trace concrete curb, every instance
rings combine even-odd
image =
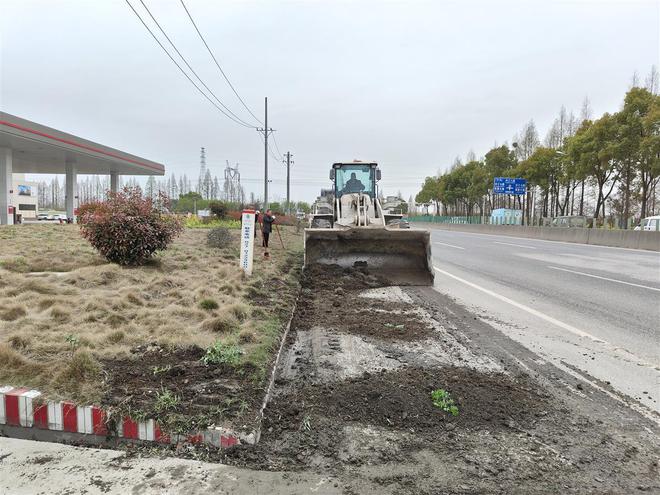
[[[242,439],[247,443],[254,443],[254,434],[245,436],[224,428],[210,428],[184,435],[169,435],[162,431],[159,425],[153,419],[137,420],[127,416],[114,419],[111,413],[97,406],[79,406],[69,402],[46,401],[40,400],[41,392],[20,387],[2,386],[0,390],[0,431],[9,437],[18,428],[25,430],[31,438],[40,439],[49,435],[42,435],[47,431],[54,433],[61,433],[60,437],[64,439],[84,437],[84,442],[91,444],[104,444],[111,440],[119,440],[153,442],[164,444],[178,444],[183,443],[206,444],[221,448],[225,448],[240,444]]]
[[[258,420],[259,425],[255,433],[255,439],[254,443],[258,443],[261,436],[261,426],[264,416],[264,412],[270,399],[274,385],[277,370],[282,352],[284,348],[291,324],[297,308],[297,304],[301,293],[299,293],[294,304],[291,314],[282,336],[281,339],[278,351],[272,366],[269,382],[261,407],[259,411]]]

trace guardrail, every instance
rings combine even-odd
[[[656,251],[660,251],[660,232],[652,231],[617,230],[578,228],[539,227],[508,225],[461,224],[429,222],[439,229],[517,237],[605,246]]]
[[[440,223],[453,224],[484,224],[487,218],[479,216],[451,216],[429,215],[422,215],[420,216],[409,216],[409,221],[414,222]]]

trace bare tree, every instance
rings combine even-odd
[[[650,93],[654,95],[658,95],[659,86],[660,86],[659,80],[659,76],[658,71],[656,65],[652,65],[650,72],[645,80],[645,87]]]
[[[530,120],[523,128],[520,133],[515,149],[516,157],[520,160],[525,160],[529,158],[540,144],[540,142],[534,121]]]
[[[631,81],[629,87],[629,89],[636,88],[634,87],[639,87],[640,82],[638,72],[636,71],[634,71],[632,77],[631,76]]]
[[[586,95],[585,97],[582,104],[580,115],[580,123],[581,123],[587,120],[591,120],[592,114],[591,104],[589,99]]]

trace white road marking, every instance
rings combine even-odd
[[[450,244],[439,242],[433,242],[433,244],[437,245],[441,245],[457,249],[464,250],[466,249],[463,247],[458,246]]]
[[[628,285],[642,288],[646,289],[660,292],[660,288],[657,288],[629,282],[619,280],[595,275],[578,271],[571,270],[563,268],[552,266],[548,266],[548,268],[567,272],[581,275],[594,278],[613,282]]]
[[[462,283],[487,294],[501,301],[511,305],[541,319],[559,327],[579,337],[590,339],[594,342],[605,345],[615,352],[620,352],[626,355],[626,357],[637,364],[637,365],[656,369],[656,366],[647,362],[628,351],[612,344],[562,321],[556,319],[548,315],[516,301],[483,287],[438,268],[434,266],[433,268],[439,273],[454,279]]]
[[[512,246],[529,249],[538,249],[535,247],[529,246],[511,243],[506,242],[502,242],[494,241],[495,244],[507,245]]]

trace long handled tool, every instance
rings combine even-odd
[[[284,245],[282,239],[279,229],[278,225],[276,224],[274,224],[276,229],[276,231],[282,247],[284,250]]]

